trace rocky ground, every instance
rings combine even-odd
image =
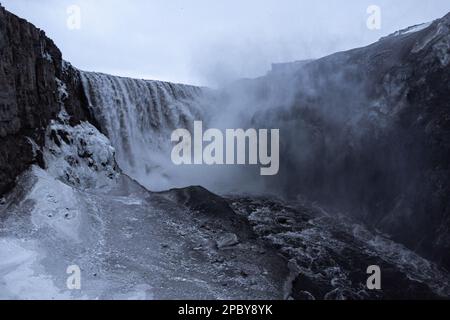
[[[108,139],[87,122],[71,127],[63,111],[57,121],[52,121],[46,133],[46,147],[41,150],[46,163],[45,169],[34,166],[19,177],[16,188],[4,198],[0,205],[0,299],[7,299],[250,299],[341,299],[444,298],[450,295],[449,276],[445,271],[377,232],[371,232],[348,219],[329,214],[316,205],[300,201],[289,203],[268,197],[218,196],[199,186],[156,193],[150,192],[121,172],[115,163],[114,152]],[[368,265],[379,265],[382,271],[382,291],[368,291],[366,285]],[[75,264],[81,268],[81,290],[68,290],[66,268]]]
[[[4,198],[0,206],[0,299],[7,299],[185,299],[282,299],[288,271],[283,258],[271,247],[256,237],[246,220],[232,212],[226,201],[201,188],[192,188],[161,193],[151,193],[119,171],[114,164],[114,152],[104,152],[111,149],[109,140],[90,125],[83,123],[74,128],[61,121],[50,125],[47,146],[43,152],[47,165],[46,169],[34,166],[19,177],[16,188]],[[71,291],[66,288],[66,269],[71,265],[78,265],[82,272],[82,290]]]
[[[449,298],[450,294],[448,267],[449,229],[449,118],[450,15],[422,27],[398,32],[370,46],[288,66],[279,66],[266,77],[237,83],[219,93],[226,105],[216,104],[216,110],[244,110],[251,125],[283,128],[282,161],[279,177],[267,184],[291,200],[282,200],[269,196],[218,196],[198,186],[156,193],[149,191],[124,173],[116,163],[117,152],[93,115],[78,71],[62,60],[60,51],[43,32],[0,6],[0,299],[373,299]],[[366,290],[368,265],[378,265],[382,272],[382,291]],[[81,290],[68,290],[66,268],[77,264],[81,269]],[[180,110],[184,105],[173,96],[175,85],[165,84]],[[171,119],[176,122],[183,117],[172,109]],[[299,193],[318,202],[296,200]],[[115,92],[109,92],[111,103],[119,100]],[[157,103],[163,114],[167,115],[167,105]],[[161,123],[145,118],[154,127],[159,129]],[[254,115],[250,105],[262,106]]]
[[[370,231],[346,217],[328,213],[317,205],[300,201],[288,203],[275,199],[249,197],[243,198],[238,196],[229,200],[233,209],[240,215],[247,218],[256,234],[266,242],[272,245],[287,259],[292,278],[291,297],[295,299],[416,299],[447,298],[450,293],[450,280],[448,272],[429,262],[403,246],[390,240],[386,235],[374,230]],[[367,267],[375,264],[381,268],[383,276],[381,291],[372,291],[367,289]]]

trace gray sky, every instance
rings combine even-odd
[[[439,18],[450,11],[450,1],[446,0],[322,0],[318,1],[286,0],[80,0],[0,0],[7,9],[28,20],[46,31],[63,52],[64,58],[77,67],[86,70],[104,72],[119,75],[197,84],[214,85],[239,77],[254,77],[264,74],[270,67],[271,63],[313,58],[371,43],[383,36],[405,27]],[[367,7],[373,4],[381,7],[381,30],[370,30],[366,27]],[[81,10],[81,30],[70,30],[67,26],[67,8],[71,5],[78,5]]]

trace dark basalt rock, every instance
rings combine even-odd
[[[230,88],[232,96],[253,96],[252,104],[264,106],[267,100],[280,104],[277,111],[258,112],[249,127],[280,128],[280,174],[271,179],[269,189],[281,192],[283,196],[295,198],[300,194],[334,209],[351,214],[371,226],[389,233],[394,239],[450,268],[450,99],[450,14],[419,31],[388,36],[369,46],[335,54],[313,61],[293,64],[291,68],[284,66],[282,72],[273,71],[263,78],[240,83]]]
[[[57,85],[55,76],[61,72],[61,54],[52,41],[46,37],[44,33],[25,21],[11,14],[1,7],[0,12],[0,138],[0,193],[4,193],[13,184],[15,177],[34,161],[32,145],[26,137],[32,138],[38,145],[43,143],[43,133],[50,119],[56,116],[59,110],[57,99]]]
[[[233,209],[239,214],[248,219],[258,237],[271,244],[286,258],[291,275],[291,283],[288,297],[298,300],[325,299],[388,299],[444,299],[448,294],[449,287],[447,274],[422,258],[385,238],[381,235],[372,234],[360,226],[353,225],[351,220],[343,220],[334,215],[324,215],[323,211],[310,204],[301,202],[289,203],[267,198],[244,198],[234,197],[229,200]],[[371,265],[379,266],[382,271],[382,290],[369,290],[366,285],[368,276],[367,267]],[[278,223],[280,217],[287,218],[292,222],[290,226],[281,227]],[[424,280],[433,273],[434,281]]]
[[[254,234],[247,220],[237,215],[236,214],[225,199],[212,193],[203,187],[196,186],[179,189],[173,189],[169,191],[160,193],[179,204],[184,206],[196,213],[196,217],[200,222],[203,228],[207,228],[213,230],[218,230],[222,229],[230,233],[227,235],[227,239],[235,233],[239,239],[254,238]],[[234,244],[240,240],[233,241],[226,239],[219,239],[219,243]]]
[[[50,120],[56,117],[61,108],[61,101],[64,103],[73,123],[83,120],[93,120],[85,106],[85,100],[78,72],[68,64],[63,66],[63,62],[61,53],[52,40],[46,37],[45,33],[26,21],[10,13],[0,6],[0,194],[6,193],[14,184],[15,178],[32,163],[38,163],[43,164],[39,157],[39,152],[36,147],[41,147],[44,142],[44,132]],[[65,83],[68,96],[60,98],[58,88],[58,79]]]

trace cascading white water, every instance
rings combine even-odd
[[[116,150],[116,159],[122,170],[148,188],[157,191],[189,184],[187,177],[179,177],[188,173],[172,165],[170,155],[172,145],[170,138],[173,130],[179,128],[191,128],[195,120],[205,120],[205,93],[203,88],[193,86],[156,81],[151,81],[117,77],[99,73],[81,72],[83,84],[90,107],[105,134],[107,134]]]
[[[128,175],[152,191],[161,191],[173,188],[200,185],[214,192],[222,194],[239,192],[258,193],[264,184],[258,167],[219,165],[215,166],[201,165],[191,165],[177,166],[171,162],[172,141],[171,135],[174,129],[186,128],[192,133],[194,121],[203,121],[204,128],[218,128],[224,130],[230,128],[248,128],[251,120],[257,112],[262,112],[275,103],[271,100],[258,100],[247,98],[247,92],[242,92],[233,87],[229,92],[215,92],[210,89],[186,85],[119,77],[99,73],[81,72],[84,89],[92,112],[103,132],[108,136],[116,150],[116,159],[121,169]]]

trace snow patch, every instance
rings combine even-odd
[[[437,56],[442,66],[446,67],[445,66],[449,65],[450,61],[450,36],[447,36],[433,46],[433,49]]]
[[[399,30],[392,34],[392,36],[397,36],[409,34],[413,33],[418,32],[425,29],[429,27],[434,22],[427,22],[429,23],[425,23],[412,26],[405,29]]]
[[[66,84],[61,80],[57,78],[55,78],[57,85],[58,96],[60,103],[69,97]]]
[[[45,52],[42,53],[42,58],[46,60],[51,63],[53,62],[53,58],[52,57],[49,53],[45,51]]]
[[[413,47],[412,52],[415,53],[422,51],[432,43],[441,37],[447,36],[449,32],[449,28],[445,23],[441,22],[436,26],[436,31],[434,32],[429,32],[429,34],[423,39],[422,39]]]
[[[34,175],[38,178],[30,193],[29,193],[24,201],[31,200],[34,205],[32,211],[31,220],[36,230],[49,228],[56,233],[59,237],[73,241],[80,242],[79,230],[81,225],[80,204],[73,188],[54,178],[44,170],[34,165],[31,170]]]
[[[62,293],[55,285],[53,281],[50,277],[40,274],[36,271],[40,268],[38,262],[39,252],[34,248],[35,244],[31,241],[23,241],[13,238],[0,238],[0,299],[38,299],[42,300],[63,299],[70,299],[69,293]]]
[[[87,122],[83,122],[75,127],[54,121],[49,125],[44,154],[44,158],[50,174],[73,186],[85,189],[106,187],[115,181],[118,175],[115,159],[115,150],[111,145],[109,139],[98,131],[94,126]],[[60,118],[64,118],[64,114],[60,114]]]
[[[150,300],[154,299],[153,292],[152,294],[152,289],[149,285],[143,284],[142,285],[138,285],[131,290],[130,292],[126,293],[122,293],[116,294],[113,296],[113,300]]]

